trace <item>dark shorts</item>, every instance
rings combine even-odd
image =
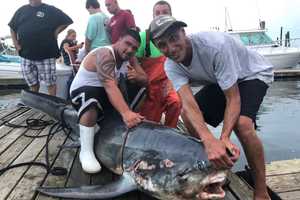
[[[70,92],[70,99],[71,97],[73,107],[77,110],[79,118],[80,119],[83,114],[88,110],[93,107],[94,108],[98,111],[98,118],[102,118],[105,113],[109,113],[114,109],[111,103],[110,102],[104,87],[86,86],[82,86]],[[123,87],[123,89],[119,87],[122,93],[124,98],[128,103],[130,105],[141,88],[137,86],[128,82],[127,82],[124,89]]]
[[[196,95],[195,93],[195,98],[203,114],[205,121],[212,126],[216,127],[223,121],[226,104],[226,101],[224,93],[219,86],[215,84],[210,85],[206,86],[200,90]],[[244,81],[238,84],[241,100],[241,107],[240,116],[246,116],[252,119],[255,124],[256,120],[256,116],[268,88],[268,85],[262,81],[258,79]]]
[[[104,88],[102,87],[87,86],[83,86],[72,91],[71,92],[70,96],[72,101],[72,104],[77,111],[78,112],[79,120],[83,114],[88,110],[93,107],[98,111],[98,117],[102,116],[105,112],[109,112],[108,111],[113,109],[113,107],[110,102],[107,96],[107,94]]]

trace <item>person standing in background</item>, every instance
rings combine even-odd
[[[76,31],[73,29],[69,29],[65,38],[61,43],[60,47],[60,51],[63,58],[63,61],[65,65],[71,65],[71,56],[74,60],[74,63],[77,57],[78,50],[83,47],[83,42],[79,44],[77,44],[76,37]],[[71,53],[72,55],[70,55]]]
[[[29,0],[29,4],[23,6],[17,10],[8,25],[11,30],[11,34],[14,45],[21,58],[21,66],[23,75],[27,83],[32,91],[38,92],[40,87],[40,81],[44,81],[48,88],[48,93],[51,95],[56,95],[56,60],[60,55],[57,40],[58,34],[62,32],[67,26],[73,23],[72,19],[56,7],[45,4],[40,0]]]
[[[109,45],[111,44],[108,33],[107,34],[106,28],[109,18],[101,11],[99,2],[96,0],[87,0],[86,3],[86,8],[88,11],[90,15],[85,35],[86,39],[85,40],[85,52],[86,54],[90,52],[92,50],[98,47]]]
[[[136,56],[140,62],[142,67],[146,73],[148,77],[147,96],[141,107],[140,112],[146,119],[157,122],[161,121],[162,114],[165,112],[165,121],[164,125],[171,127],[176,128],[181,111],[181,102],[179,97],[173,87],[164,70],[164,63],[166,58],[154,45],[150,40],[149,30],[145,30],[147,31],[140,32],[141,42],[140,48],[137,50]],[[165,1],[158,1],[153,7],[153,18],[162,15],[172,15],[171,7],[169,3]]]
[[[119,5],[117,1],[118,0],[105,0],[105,5],[109,13],[113,15],[108,24],[108,28],[111,38],[112,45],[113,44],[119,39],[122,34],[122,32],[126,31],[128,28],[132,28],[135,29],[136,27],[134,18],[132,14],[129,10],[124,10],[120,9]]]

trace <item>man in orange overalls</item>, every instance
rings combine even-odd
[[[140,110],[140,114],[150,121],[160,122],[163,113],[165,112],[165,125],[171,127],[176,127],[181,110],[181,102],[179,97],[173,87],[164,70],[164,63],[166,58],[154,45],[150,40],[149,30],[140,33],[141,38],[141,42],[140,47],[137,52],[136,56],[141,63],[141,65],[148,76],[149,83],[147,89],[147,96]],[[165,1],[158,1],[153,8],[153,18],[154,18],[160,15],[172,15],[171,8],[169,3]]]

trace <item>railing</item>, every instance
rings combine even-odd
[[[6,43],[6,38],[0,38],[0,54],[5,55],[17,55],[17,53],[16,49],[12,46]]]
[[[299,46],[298,48],[300,48],[300,43],[300,38],[292,38],[294,39],[281,40],[281,43],[280,41],[280,40],[272,41],[272,43],[268,44],[263,44],[259,45],[251,43],[251,42],[250,40],[248,44],[245,45],[252,47],[250,46],[260,47],[258,48],[262,47],[260,48],[267,47],[280,47],[278,46],[288,47],[295,46],[295,43],[298,42],[298,46]],[[280,43],[282,44],[281,46]]]

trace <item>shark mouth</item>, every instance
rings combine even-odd
[[[226,173],[224,172],[211,176],[209,176],[208,179],[206,179],[204,186],[202,190],[197,196],[197,198],[202,200],[211,199],[224,199],[225,195],[225,192],[222,187],[223,187],[226,181]]]

